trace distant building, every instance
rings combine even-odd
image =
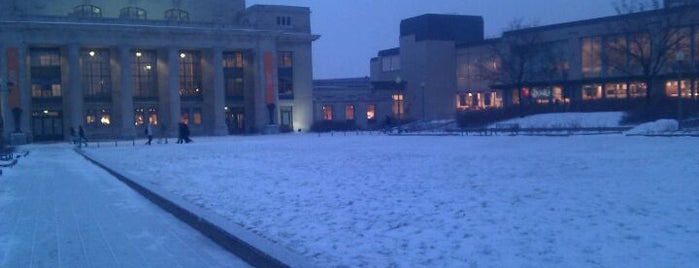
[[[318,80],[314,81],[313,103],[314,117],[318,130],[341,129],[376,129],[384,126],[386,118],[390,118],[393,114],[393,110],[398,108],[392,106],[391,98],[393,93],[390,87],[382,90],[380,85],[372,84],[368,77],[362,78],[330,79]]]
[[[697,100],[699,60],[699,5],[690,5],[697,1],[665,1],[668,7],[681,4],[691,4],[680,9],[665,9],[507,31],[499,38],[483,39],[483,18],[471,16],[429,14],[407,19],[402,22],[399,47],[380,51],[370,62],[372,83],[391,87],[393,104],[401,109],[393,111],[392,117],[397,119],[420,120],[451,119],[460,111],[500,108],[523,103],[565,105],[583,105],[596,101],[600,103],[641,99],[651,96],[678,97],[677,88],[681,86],[681,97]],[[637,56],[652,48],[654,57],[642,63]],[[649,25],[671,25],[664,28],[656,28],[652,34],[640,28]],[[651,46],[650,41],[664,34],[668,37],[662,48],[655,40]],[[516,72],[518,60],[527,62],[519,77]],[[642,65],[646,63],[652,68],[652,75],[645,74]],[[675,59],[675,53],[685,55],[679,64]],[[635,44],[641,44],[643,51],[631,48]],[[671,34],[660,32],[671,28]]]
[[[116,0],[70,1],[39,0],[31,1],[9,0],[0,2],[0,76],[8,90],[0,90],[0,96],[5,138],[17,128],[31,141],[67,139],[71,127],[84,126],[89,136],[96,138],[127,138],[139,135],[147,121],[165,128],[172,135],[176,134],[178,121],[187,121],[194,135],[225,135],[231,133],[257,133],[276,130],[309,129],[312,123],[312,78],[311,43],[319,37],[310,32],[310,9],[301,7],[257,5],[247,8],[244,0],[216,0],[140,1]],[[21,111],[19,126],[15,126],[11,110]]]

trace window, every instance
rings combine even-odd
[[[355,106],[351,104],[347,104],[345,107],[345,118],[347,121],[351,121],[355,120]]]
[[[185,97],[202,97],[201,81],[202,79],[201,66],[201,58],[199,52],[180,52],[179,71],[180,96]]]
[[[368,104],[367,107],[367,120],[371,121],[375,121],[376,119],[376,105],[372,104]]]
[[[400,70],[400,55],[395,55],[391,56],[387,56],[382,58],[382,71],[384,72],[388,72]]]
[[[105,109],[100,109],[96,110],[92,109],[88,109],[86,112],[86,120],[85,122],[87,126],[100,127],[106,127],[111,125],[111,116],[109,110]]]
[[[666,82],[665,91],[666,92],[666,96],[677,97],[678,95],[678,81],[676,80],[671,80]],[[692,96],[691,81],[689,80],[682,80],[681,83],[681,93],[683,98],[691,98]]]
[[[243,67],[244,65],[242,52],[232,52],[228,53],[224,53],[223,56],[224,85],[226,97],[227,98],[235,99],[240,100],[244,99],[244,87],[245,83],[244,76],[244,71]]]
[[[291,24],[291,17],[285,16],[277,16],[276,19],[277,25],[282,26],[290,26]]]
[[[583,38],[582,41],[581,56],[582,54],[582,72],[584,76],[599,76],[601,72],[602,63],[601,54],[601,38],[597,37],[591,38]]]
[[[138,108],[140,109],[135,109],[134,114],[134,122],[135,126],[141,126],[145,124],[146,120],[152,124],[157,125],[159,121],[158,120],[157,109],[153,108],[144,109],[142,108]]]
[[[626,98],[627,96],[627,87],[626,83],[613,83],[611,84],[606,84],[605,87],[605,94],[606,98],[613,99],[619,99]]]
[[[97,18],[102,17],[101,8],[98,7],[93,5],[83,4],[85,5],[79,5],[74,7],[73,10],[73,15],[78,17],[89,18]]]
[[[131,60],[132,89],[135,98],[156,98],[158,95],[156,61],[156,53],[153,51],[144,51],[138,50],[132,53]]]
[[[145,20],[146,18],[146,10],[136,7],[125,7],[120,10],[120,15],[119,17],[124,19]]]
[[[189,13],[186,11],[179,9],[168,9],[170,10],[166,10],[164,16],[167,21],[185,22],[189,21]]]
[[[392,97],[393,102],[392,109],[394,117],[399,119],[403,119],[404,117],[404,95],[402,94],[393,94]]]
[[[279,51],[278,54],[278,91],[280,99],[293,99],[294,88],[293,69],[293,53],[289,51]]]
[[[193,114],[192,120],[194,125],[201,125],[202,123],[202,113],[201,108],[193,108],[192,114]]]
[[[323,118],[324,121],[332,121],[333,119],[333,112],[332,105],[327,104],[322,106]]]
[[[694,53],[693,57],[694,63],[695,68],[699,67],[699,27],[695,27],[694,30],[694,35],[693,39],[694,49],[693,48]]]
[[[635,98],[645,97],[647,93],[647,88],[645,83],[641,82],[633,82],[629,83],[629,93],[630,97]]]
[[[582,90],[582,99],[585,100],[594,100],[601,99],[602,97],[602,86],[598,84],[593,84],[589,85],[583,85]]]
[[[61,71],[60,60],[61,62],[60,51],[57,49],[45,48],[30,49],[31,82],[31,94],[33,98],[58,98],[62,96],[61,83]]]
[[[82,71],[82,83],[84,95],[89,98],[96,98],[107,99],[111,98],[111,81],[110,58],[109,50],[105,49],[87,49],[81,51]]]
[[[605,53],[607,64],[607,75],[618,75],[626,70],[626,53],[627,49],[626,40],[623,36],[616,36],[607,38],[605,44]]]

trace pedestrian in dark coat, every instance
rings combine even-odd
[[[179,122],[178,125],[178,138],[176,143],[179,144],[183,143],[185,139],[184,137],[187,126],[186,125],[184,122]]]
[[[89,145],[87,144],[88,140],[85,135],[85,132],[81,124],[79,127],[78,136],[79,134],[79,142],[78,140],[79,146],[83,144],[83,142],[86,148]]]

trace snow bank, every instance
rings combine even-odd
[[[673,119],[662,119],[652,122],[645,123],[637,126],[630,130],[625,133],[628,135],[639,135],[656,134],[672,132],[677,131],[679,127],[678,121]]]
[[[498,123],[515,123],[524,128],[583,128],[606,127],[619,127],[621,120],[624,115],[624,112],[597,112],[593,113],[559,113],[541,114],[512,119],[500,122]],[[496,125],[494,124],[489,127],[493,127]]]

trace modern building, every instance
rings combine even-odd
[[[371,83],[391,88],[394,106],[402,108],[392,112],[392,117],[412,120],[452,119],[460,111],[499,108],[525,103],[552,104],[584,104],[596,101],[641,99],[656,96],[677,98],[679,85],[682,98],[697,100],[699,84],[697,80],[699,67],[699,5],[694,1],[665,1],[666,8],[552,25],[519,28],[507,31],[499,38],[485,39],[483,35],[483,19],[477,16],[427,14],[401,21],[399,47],[380,51],[371,61]]]
[[[70,127],[83,126],[91,138],[128,138],[141,135],[144,124],[150,122],[171,135],[176,135],[178,122],[187,122],[193,135],[224,135],[232,133],[258,133],[297,129],[308,130],[313,122],[311,45],[319,36],[311,33],[309,8],[300,7],[260,5],[246,7],[245,0],[164,0],[142,1],[120,0],[62,0],[9,0],[0,2],[0,77],[4,82],[0,95],[4,137],[12,137],[16,142],[27,141],[62,140],[68,138]]]

